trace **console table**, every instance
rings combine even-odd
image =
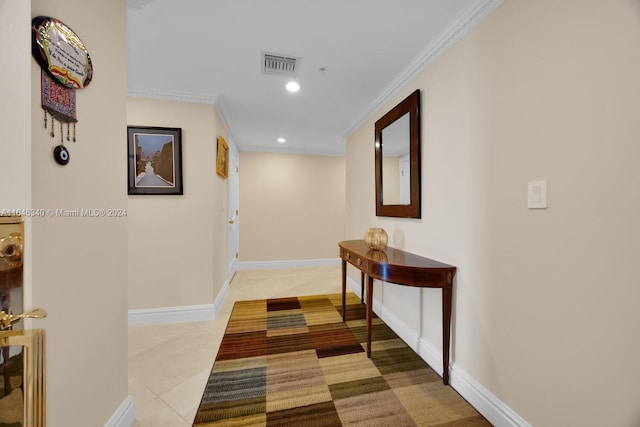
[[[374,279],[405,286],[436,288],[442,288],[443,344],[443,382],[446,386],[449,382],[450,335],[451,323],[452,291],[452,281],[456,271],[456,267],[441,262],[389,247],[383,250],[370,250],[364,240],[339,241],[340,255],[342,262],[342,316],[345,321],[346,307],[346,278],[347,262],[361,271],[361,283],[364,290],[364,277],[367,276],[366,305],[367,357],[371,358],[371,340],[373,293],[373,285]]]

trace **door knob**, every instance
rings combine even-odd
[[[0,329],[7,329],[20,320],[24,318],[43,318],[47,316],[47,312],[43,309],[35,309],[28,312],[15,315],[6,313],[4,311],[0,311]]]
[[[13,261],[20,260],[22,255],[23,245],[23,236],[19,233],[12,233],[0,239],[0,258],[5,258],[8,260]]]
[[[230,219],[229,222],[229,224],[234,224],[234,223],[233,219]]]

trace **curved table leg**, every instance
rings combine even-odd
[[[366,306],[366,320],[367,342],[367,357],[370,358],[371,356],[371,344],[372,318],[373,286],[373,280],[374,280],[372,276],[368,276],[367,284],[366,297],[367,301]]]
[[[442,303],[443,325],[443,383],[447,386],[449,383],[449,369],[450,347],[451,314],[452,300],[452,287],[447,287],[442,289]]]
[[[342,260],[342,284],[341,282],[342,288],[342,320],[345,321],[346,317],[346,265],[346,261]]]

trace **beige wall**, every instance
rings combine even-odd
[[[31,19],[30,3],[20,0],[0,0],[0,51],[7,62],[13,65],[0,67],[0,86],[4,102],[0,102],[0,125],[6,134],[0,145],[0,159],[2,159],[2,174],[8,178],[0,181],[0,209],[9,209],[18,210],[31,207],[31,134],[31,77],[30,72],[32,60],[30,50],[31,36],[29,28],[25,28],[21,23]],[[25,266],[23,270],[23,306],[28,309],[32,308],[31,289],[31,248],[31,218],[24,217]]]
[[[47,417],[49,426],[103,426],[127,398],[127,218],[102,217],[98,218],[58,217],[49,215],[32,221],[32,262],[29,267],[32,275],[32,306],[46,309],[49,315],[46,319],[32,322],[33,326],[45,328],[47,333]],[[86,2],[78,0],[32,0],[29,20],[21,22],[24,27],[29,24],[31,16],[46,15],[60,18],[78,34],[89,50],[95,69],[94,77],[89,87],[77,91],[77,143],[66,142],[70,152],[70,163],[63,168],[54,162],[51,152],[60,139],[52,139],[43,127],[43,111],[40,105],[40,67],[31,59],[28,69],[17,70],[30,75],[31,159],[32,203],[34,208],[53,209],[126,209],[126,146],[123,142],[126,137],[126,27],[126,2],[102,2],[87,8]]]
[[[128,242],[130,262],[128,272],[130,309],[155,308],[212,304],[226,280],[226,214],[227,195],[226,182],[216,174],[216,142],[218,134],[226,137],[226,130],[214,107],[210,105],[128,97],[127,102],[127,121],[128,125],[147,126],[176,127],[182,128],[183,172],[184,195],[128,195],[128,215],[129,227]]]
[[[640,372],[635,366],[640,359],[639,326],[640,274],[634,262],[640,252],[640,194],[636,187],[639,182],[640,88],[640,60],[637,43],[640,38],[640,6],[637,1],[547,0],[533,2],[507,1],[347,139],[347,238],[358,238],[373,221],[388,231],[392,245],[459,266],[455,284],[453,358],[458,374],[464,371],[534,426],[631,426],[640,423]],[[422,220],[375,219],[373,205],[373,122],[415,88],[422,89],[422,154]],[[441,347],[439,292],[386,286],[383,294],[378,286],[375,294],[389,311],[428,342]],[[548,179],[549,206],[547,210],[528,210],[526,204],[527,180]]]
[[[3,179],[0,184],[2,190],[0,209],[15,209],[29,207],[31,199],[30,156],[31,148],[29,143],[31,126],[30,117],[30,97],[31,81],[29,72],[32,61],[30,51],[31,36],[28,28],[24,28],[20,23],[31,18],[29,3],[22,0],[0,0],[0,50],[7,63],[13,66],[0,66],[0,82],[2,82],[2,101],[0,105],[0,123],[3,130],[3,140],[0,144],[0,153],[3,175],[12,179]]]
[[[337,242],[344,239],[345,197],[345,163],[343,158],[336,157],[267,153],[240,152],[240,236],[239,249],[240,262],[329,259],[338,257]]]

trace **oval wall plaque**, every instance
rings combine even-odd
[[[92,63],[88,52],[79,38],[71,29],[58,19],[44,16],[39,16],[32,19],[32,54],[40,66],[64,86],[75,89],[83,88],[91,82],[93,71]]]

